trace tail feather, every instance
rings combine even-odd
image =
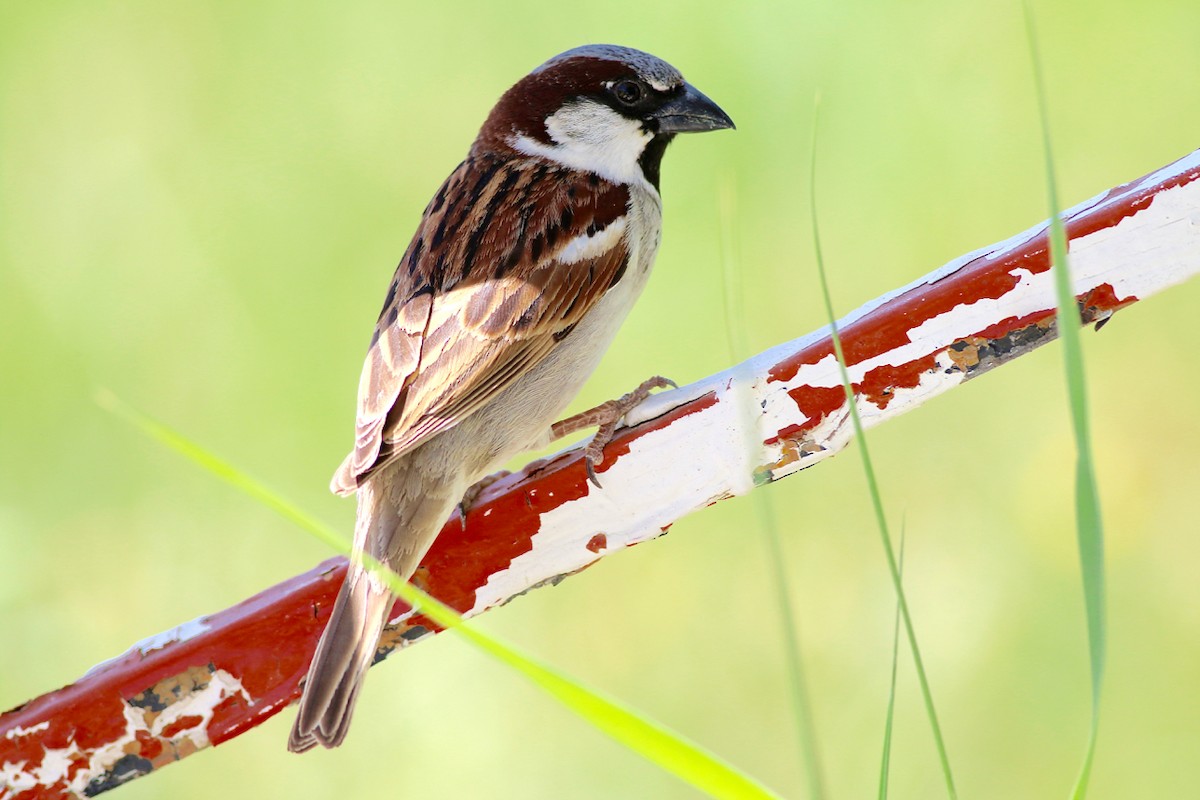
[[[352,562],[312,661],[288,747],[292,752],[303,752],[318,744],[334,748],[344,741],[362,682],[375,656],[382,631],[395,598],[381,581]],[[370,552],[404,579],[411,576],[465,487],[446,479],[428,480],[425,474],[409,475],[410,461],[400,460],[359,488],[354,543],[355,552]]]
[[[336,600],[329,622],[316,650],[309,671],[298,714],[289,739],[288,748],[293,752],[304,752],[319,743],[328,748],[339,746],[345,738],[361,684],[374,659],[379,639],[394,601],[393,594],[368,574],[360,571],[347,577]]]

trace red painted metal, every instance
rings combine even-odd
[[[144,644],[97,668],[73,684],[37,698],[0,716],[0,765],[16,765],[0,774],[0,799],[62,798],[97,793],[182,758],[209,744],[221,744],[270,718],[298,697],[300,683],[345,571],[345,559],[333,559],[228,609],[197,621],[196,633],[162,645]],[[545,512],[591,492],[578,450],[494,483],[479,499],[465,522],[456,516],[447,525],[415,576],[416,583],[461,612],[474,607],[478,588],[527,550]],[[1015,266],[1037,274],[1050,267],[1045,234],[1011,247],[983,255],[942,279],[914,287],[862,316],[842,331],[848,362],[855,364],[906,343],[911,329],[960,305],[999,296],[1013,288]],[[1164,169],[1154,183],[1121,186],[1066,222],[1071,239],[1110,227],[1148,205],[1156,194],[1200,178],[1194,159],[1187,168]],[[896,388],[915,386],[933,363],[932,356],[922,355],[906,364],[872,369],[855,389],[882,408]],[[770,441],[801,441],[806,429],[845,402],[840,388],[798,386],[789,393],[810,422],[779,431]],[[716,403],[711,393],[678,407],[663,416],[619,433],[608,450],[600,474],[629,452],[631,441]],[[999,320],[960,342],[965,350],[1040,325],[1045,329],[1049,313]],[[797,350],[769,369],[768,380],[787,380],[832,352],[827,338]],[[1085,318],[1099,319],[1138,298],[1116,296],[1110,286],[1100,286],[1081,297]],[[223,680],[211,703],[169,719],[170,723],[152,731],[154,718],[178,700]],[[387,634],[392,645],[413,641],[436,627],[417,615]],[[94,756],[118,742],[124,756],[102,774],[80,781]],[[606,540],[598,534],[586,546],[595,552],[606,550]]]
[[[1043,233],[1017,246],[983,255],[960,268],[948,279],[922,284],[904,292],[840,331],[847,365],[853,365],[909,343],[908,331],[963,304],[1001,297],[1016,286],[1015,266],[1036,274],[1050,270],[1051,262],[1047,235]],[[1133,191],[1145,178],[1110,189],[1101,200],[1082,213],[1065,219],[1068,240],[1074,240],[1118,224],[1122,220],[1146,208],[1158,193],[1195,181],[1198,173],[1194,167],[1173,172],[1166,167],[1160,180]],[[863,381],[853,387],[881,408],[886,407],[891,390],[918,386],[921,374],[933,367],[933,357],[928,354],[903,365],[889,365],[869,372]],[[790,393],[810,421],[799,430],[790,431],[780,439],[794,437],[840,407],[844,399],[841,388],[799,386]],[[770,371],[771,380],[790,380],[803,365],[816,363],[833,352],[832,339],[824,338],[784,359]],[[1103,285],[1081,298],[1086,321],[1101,319],[1140,298],[1115,296],[1111,286]],[[977,332],[977,338],[991,340],[1053,318],[1053,308],[1041,313],[998,321]]]

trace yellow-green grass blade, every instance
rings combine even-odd
[[[849,412],[889,570],[896,593],[924,702],[949,797],[954,800],[957,796],[949,760],[908,606],[900,578],[898,565],[888,528],[880,492],[846,364],[829,290],[820,242],[816,195],[816,162],[819,97],[814,104],[814,116],[810,171],[810,205],[814,250],[822,296],[830,328],[831,338],[840,373]]]
[[[777,794],[697,744],[614,699],[584,685],[514,647],[466,623],[456,612],[402,579],[378,561],[364,554],[352,554],[350,546],[342,536],[253,478],[176,431],[119,400],[112,392],[102,391],[97,396],[98,403],[189,460],[297,524],[302,529],[342,553],[361,560],[362,565],[387,583],[392,591],[439,626],[458,630],[469,642],[530,679],[536,685],[604,733],[704,793],[717,798],[777,798]]]
[[[1065,228],[1060,215],[1043,71],[1031,7],[1027,0],[1024,7],[1041,126],[1050,221],[1050,245],[1057,310],[1057,330],[1061,339],[1071,419],[1076,448],[1075,491],[1076,527],[1088,631],[1092,710],[1085,756],[1072,791],[1072,797],[1081,800],[1087,794],[1099,727],[1099,712],[1106,662],[1106,624],[1103,526],[1092,451],[1078,308],[1071,284]]]

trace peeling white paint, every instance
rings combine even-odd
[[[16,726],[5,733],[5,738],[10,740],[31,735],[48,729],[50,724],[48,720],[26,727]]]
[[[1103,282],[1111,284],[1118,297],[1133,296],[1141,297],[1179,283],[1196,273],[1200,262],[1200,180],[1164,191],[1156,195],[1148,207],[1135,215],[1121,220],[1118,224],[1072,242],[1070,253],[1073,279],[1077,294]]]
[[[143,655],[147,655],[153,651],[164,648],[168,645],[189,640],[194,637],[211,629],[207,617],[199,617],[169,630],[143,640],[134,645],[135,649],[139,650]]]
[[[177,742],[186,737],[199,749],[208,746],[207,726],[211,722],[216,707],[229,697],[239,694],[248,705],[253,705],[253,700],[243,687],[240,680],[225,670],[218,669],[211,674],[206,686],[199,690],[185,695],[158,714],[151,724],[146,725],[144,719],[151,712],[135,707],[135,711],[141,712],[143,717],[142,728],[148,730],[154,737],[161,737],[166,729],[182,718],[195,716],[200,718],[199,722],[170,737]]]
[[[865,396],[857,395],[857,409],[864,428],[870,428],[902,414],[963,382],[966,378],[965,374],[953,368],[954,364],[944,350],[936,355],[934,368],[921,374],[919,382],[915,387],[898,387],[893,390],[890,401],[882,408]],[[813,465],[839,452],[848,445],[854,433],[847,406],[843,404],[836,412],[830,415],[809,431],[809,435],[822,449],[800,460],[788,461],[771,470],[771,479],[776,480]],[[831,357],[819,363],[826,368],[816,380],[828,381],[829,386],[840,386],[840,377],[835,360]],[[775,457],[764,463],[778,463],[782,448],[775,446]],[[787,401],[792,399],[783,394]]]
[[[202,616],[168,630],[146,638],[135,643],[123,654],[96,664],[85,673],[86,677],[103,670],[108,666],[120,660],[130,653],[135,651],[144,656],[175,643],[187,641],[211,629],[207,616]]]
[[[842,383],[833,355],[800,367],[787,381],[768,381],[769,370],[790,356],[829,335],[825,328],[766,351],[729,370],[676,390],[654,394],[627,416],[626,424],[637,425],[711,393],[718,402],[633,440],[630,451],[599,477],[603,490],[563,504],[543,515],[530,551],[515,558],[508,568],[492,574],[476,594],[476,604],[468,614],[476,614],[552,577],[576,570],[602,557],[586,547],[595,532],[606,534],[604,553],[654,537],[675,520],[718,499],[749,492],[754,471],[774,464],[773,480],[815,463],[843,449],[853,434],[845,405],[808,432],[821,450],[801,459],[783,457],[783,444],[762,445],[783,429],[808,422],[787,391],[801,386],[836,387]],[[1076,294],[1081,294],[1108,282],[1118,297],[1145,297],[1200,273],[1200,180],[1158,193],[1147,207],[1109,227],[1070,242],[1072,280]],[[1056,306],[1052,274],[1014,266],[1015,285],[1002,296],[959,305],[910,329],[908,343],[849,367],[852,382],[879,366],[901,366],[934,355],[935,367],[922,373],[915,387],[894,389],[885,409],[860,395],[857,408],[868,428],[906,412],[967,379],[948,357],[947,347],[1005,319],[1050,311]],[[962,256],[909,285],[867,303],[838,322],[841,330],[903,293],[936,283],[980,258],[1006,254],[1045,232],[1045,221],[1002,242]],[[1112,199],[1102,193],[1068,210],[1068,218],[1126,198],[1168,177],[1200,166],[1200,152],[1133,185]]]
[[[1070,249],[1073,287],[1078,295],[1105,283],[1111,284],[1118,297],[1143,297],[1187,279],[1200,271],[1200,180],[1156,194],[1148,207],[1112,226],[1072,241]],[[1056,307],[1051,272],[1034,273],[1019,267],[1012,271],[1018,283],[1002,296],[960,305],[909,330],[910,343],[849,367],[851,381],[860,381],[867,372],[881,366],[899,366],[943,350],[955,341],[974,334],[1006,318],[1026,316]],[[657,417],[675,407],[703,395],[744,374],[762,374],[788,356],[828,336],[828,325],[810,334],[774,348],[730,370],[672,392],[656,394],[630,415],[630,425]],[[798,386],[831,387],[841,384],[833,355],[815,364],[803,365],[791,380],[773,384],[766,396],[766,427],[806,423],[803,414],[791,419],[796,405],[785,392]],[[998,244],[981,249],[953,261],[925,277],[853,311],[838,322],[839,329],[844,329],[883,303],[913,289],[947,277],[979,257],[1018,248],[1045,231],[1045,222]],[[1103,193],[1071,209],[1071,214],[1082,213],[1098,205],[1105,197]],[[905,393],[922,400],[928,396],[923,378],[921,386]],[[935,379],[943,391],[962,381],[958,379]],[[1141,181],[1121,196],[1143,190],[1148,181]],[[1184,161],[1200,167],[1200,151]],[[907,410],[895,396],[887,408]],[[871,416],[874,404],[863,405],[864,418]]]
[[[74,741],[64,748],[46,748],[39,765],[27,769],[27,762],[6,762],[0,766],[5,786],[20,791],[42,786],[64,785],[72,792],[80,796],[91,781],[104,775],[127,753],[126,747],[136,742],[138,732],[145,732],[156,738],[165,738],[162,732],[182,718],[192,716],[199,718],[198,722],[173,734],[169,740],[177,745],[186,740],[199,749],[209,746],[207,729],[216,708],[228,697],[239,695],[250,705],[254,701],[239,680],[227,671],[219,669],[209,675],[204,688],[183,695],[148,721],[154,712],[124,702],[122,709],[125,721],[125,731],[121,736],[89,752],[84,752]],[[81,757],[87,759],[87,767],[77,771],[73,779],[68,780],[69,767]],[[32,726],[25,731],[49,727],[49,721]]]
[[[602,532],[607,538],[605,550],[610,551],[661,535],[662,529],[693,510],[730,494],[742,494],[752,489],[753,458],[745,438],[740,408],[726,399],[703,411],[685,416],[665,428],[645,434],[632,442],[630,452],[598,476],[604,491],[591,491],[583,497],[562,504],[542,515],[540,531],[533,535],[530,550],[514,559],[509,568],[492,574],[485,585],[477,589],[472,615],[494,606],[554,575],[575,571],[602,557],[585,546],[594,534]]]

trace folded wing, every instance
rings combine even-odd
[[[619,278],[628,261],[625,230],[629,199],[627,189],[591,174],[552,166],[532,160],[482,156],[468,159],[452,174],[426,209],[421,225],[397,269],[368,352],[360,382],[355,447],[335,475],[331,488],[342,495],[353,492],[373,471],[470,415],[548,355]]]

